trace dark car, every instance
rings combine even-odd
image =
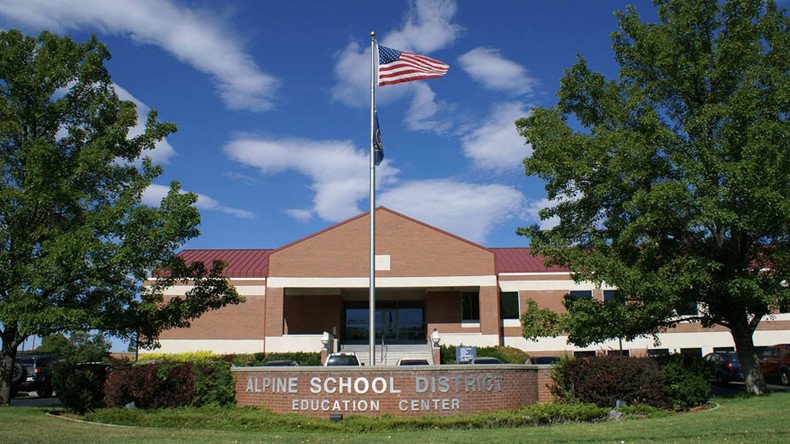
[[[50,355],[45,356],[24,356],[17,359],[14,364],[12,382],[12,394],[22,391],[25,392],[35,391],[40,398],[44,398],[51,397],[53,393],[52,382],[52,370],[53,364],[60,361],[61,357]]]
[[[536,365],[555,365],[560,362],[560,358],[555,356],[540,356],[536,357],[532,357],[525,363]]]
[[[411,366],[430,365],[427,359],[401,359],[397,361],[396,366]]]
[[[714,365],[712,377],[719,385],[725,385],[734,381],[743,381],[743,376],[737,355],[734,351],[718,351],[706,355],[704,359]]]
[[[493,357],[476,357],[467,362],[474,365],[477,364],[502,364],[502,361],[500,359]]]
[[[777,381],[785,386],[790,385],[790,344],[779,344],[765,348],[759,361],[759,366],[762,373],[766,380],[773,381]]]
[[[264,368],[265,367],[273,367],[292,366],[296,366],[300,365],[295,361],[291,360],[274,360],[272,361],[268,361],[263,363]]]

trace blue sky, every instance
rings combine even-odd
[[[554,106],[562,70],[573,65],[577,53],[585,56],[592,68],[612,78],[618,71],[611,52],[609,34],[617,28],[612,12],[634,3],[643,19],[655,20],[652,3],[644,1],[347,1],[239,1],[229,2],[152,0],[124,1],[94,0],[0,0],[0,29],[16,28],[32,34],[47,30],[82,41],[95,33],[114,55],[107,65],[121,97],[136,101],[140,110],[157,109],[161,120],[175,122],[179,128],[150,155],[166,171],[143,196],[146,203],[156,204],[172,179],[200,196],[201,236],[188,242],[185,248],[275,248],[367,210],[368,201],[369,75],[370,31],[375,31],[382,45],[430,56],[451,65],[445,78],[380,87],[376,94],[386,159],[378,169],[377,203],[490,247],[527,246],[527,240],[514,234],[516,227],[538,222],[537,209],[548,205],[540,179],[524,176],[521,160],[531,152],[516,132],[513,122],[536,106]]]

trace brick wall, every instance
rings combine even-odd
[[[452,276],[471,276],[494,275],[494,260],[491,252],[473,244],[386,210],[379,209],[376,213],[376,255],[391,255],[391,269],[377,271],[377,277]],[[359,277],[368,275],[369,259],[369,217],[363,216],[341,224],[272,253],[269,259],[269,276],[292,277]]]
[[[514,409],[536,402],[544,402],[552,399],[545,384],[551,378],[548,367],[519,365],[478,366],[453,365],[449,366],[429,366],[421,369],[340,367],[332,368],[234,368],[238,406],[262,406],[279,413],[298,413],[319,416],[327,416],[333,413],[374,416],[389,414],[404,416],[418,416],[428,414],[446,415]]]
[[[343,303],[339,295],[290,295],[284,296],[284,326],[285,334],[318,334],[335,331],[337,336],[342,334]]]
[[[264,339],[264,325],[263,320],[265,296],[244,296],[246,302],[235,305],[229,305],[219,309],[206,312],[192,322],[190,328],[177,328],[164,331],[161,335],[160,339],[190,339],[194,340],[205,339]]]

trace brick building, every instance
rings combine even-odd
[[[525,301],[532,298],[540,306],[563,312],[562,300],[566,296],[608,299],[615,289],[573,282],[567,269],[544,267],[542,258],[529,255],[529,248],[487,248],[380,206],[376,211],[376,336],[389,344],[425,344],[435,328],[439,332],[442,344],[475,346],[506,345],[520,348],[535,356],[554,356],[571,353],[581,354],[619,352],[619,340],[581,348],[571,346],[564,336],[527,341],[522,337],[518,318]],[[368,343],[368,317],[369,227],[368,212],[273,250],[185,250],[180,254],[187,262],[221,259],[227,262],[225,272],[246,302],[204,314],[187,329],[173,329],[162,333],[160,352],[210,350],[216,353],[241,353],[321,350],[321,333],[328,332],[338,339],[341,347]],[[734,347],[729,332],[720,327],[706,329],[695,323],[686,323],[659,335],[659,345],[651,337],[622,343],[623,350],[633,355],[673,352],[703,353]],[[782,313],[762,322],[754,337],[757,347],[787,341],[790,336],[790,314]],[[189,286],[173,286],[165,295],[182,295]]]

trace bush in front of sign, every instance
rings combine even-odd
[[[644,404],[662,408],[672,407],[664,388],[665,380],[658,365],[654,360],[645,358],[633,358],[617,355],[610,355],[562,360],[554,369],[552,374],[554,381],[551,391],[562,402],[584,402],[593,403],[601,407],[614,407],[618,400],[631,404]]]
[[[235,382],[229,366],[222,362],[206,362],[204,363],[193,363],[192,368],[194,376],[194,391],[191,405],[197,407],[207,405],[235,405],[236,399]]]

